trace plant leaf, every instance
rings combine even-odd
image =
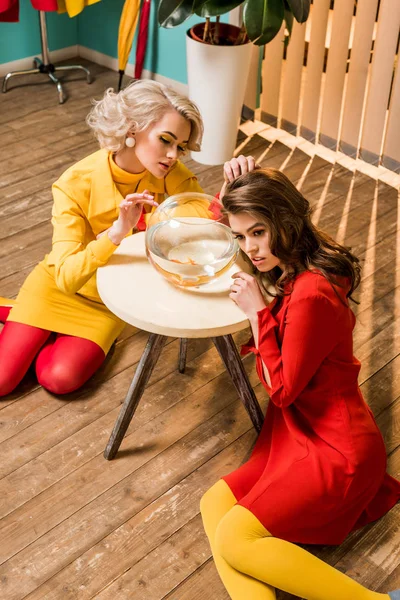
[[[304,23],[307,19],[309,15],[310,8],[310,4],[311,0],[286,0],[293,14],[295,19],[300,23]]]
[[[204,18],[207,17],[212,17],[221,15],[230,11],[242,4],[243,0],[194,0],[194,5],[193,5],[195,14]]]
[[[171,28],[181,24],[189,18],[193,13],[193,0],[161,0],[158,9],[158,22],[160,26],[167,28]]]
[[[247,33],[251,41],[258,45],[263,45],[269,43],[277,34],[281,27],[284,16],[284,7],[283,0],[245,0],[243,17]]]
[[[286,25],[286,27],[289,33],[289,40],[290,38],[292,33],[293,23],[293,13],[290,11],[285,9],[284,12],[284,18]]]

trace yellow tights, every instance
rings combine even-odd
[[[344,574],[330,566],[295,544],[273,537],[250,511],[236,504],[236,500],[227,484],[221,479],[205,493],[201,500],[201,512],[205,530],[209,540],[216,567],[223,583],[232,600],[276,600],[275,587],[307,600],[390,600],[388,595],[370,591]]]

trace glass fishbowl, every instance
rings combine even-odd
[[[163,202],[148,218],[145,242],[147,255],[150,262],[167,280],[179,286],[187,287],[203,285],[213,281],[228,270],[234,263],[238,255],[239,247],[229,227],[222,222],[221,205],[211,196],[200,193],[186,192],[172,196]]]

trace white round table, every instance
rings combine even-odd
[[[229,271],[213,282],[194,288],[180,288],[169,282],[153,268],[146,257],[143,232],[124,239],[106,265],[97,270],[97,285],[100,296],[106,306],[122,320],[151,334],[120,412],[104,454],[107,459],[112,459],[116,454],[139,402],[149,378],[168,336],[181,338],[179,369],[182,373],[185,367],[187,338],[198,338],[211,337],[224,363],[256,429],[260,431],[263,420],[263,414],[250,384],[231,334],[241,330],[249,325],[245,314],[229,299],[229,289],[232,282],[231,275],[244,267],[240,264],[233,265]]]

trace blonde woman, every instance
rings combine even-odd
[[[198,109],[190,100],[161,84],[150,81],[138,81],[117,94],[108,89],[101,101],[95,103],[87,121],[99,141],[101,149],[68,169],[53,185],[54,204],[52,213],[53,235],[51,251],[26,279],[14,304],[0,298],[0,318],[5,324],[0,336],[0,397],[8,394],[17,386],[34,360],[38,383],[53,393],[62,394],[74,391],[85,383],[101,365],[112,344],[124,327],[124,323],[109,311],[99,297],[96,285],[96,270],[107,262],[125,236],[146,228],[146,217],[167,195],[191,191],[202,192],[195,176],[178,160],[188,150],[199,150],[203,131],[202,121]]]

